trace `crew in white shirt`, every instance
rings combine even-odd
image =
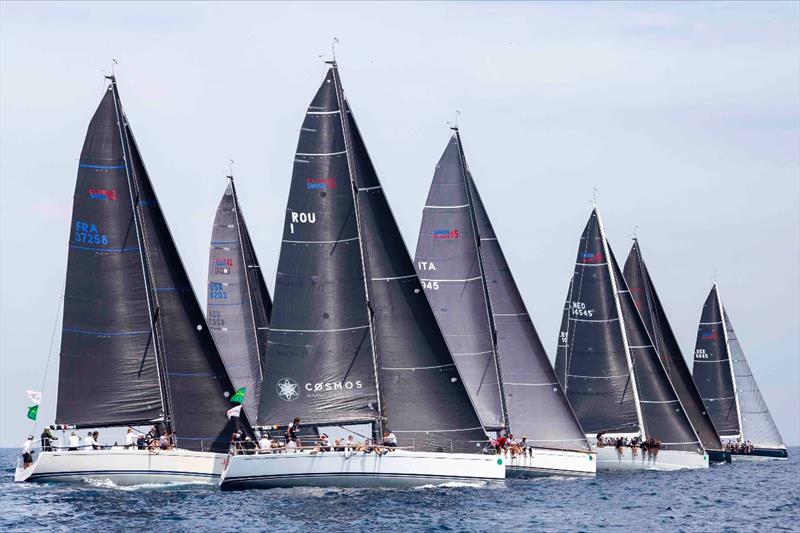
[[[136,445],[137,437],[134,433],[133,428],[128,428],[126,435],[125,444],[126,449],[134,448],[138,447]]]
[[[74,431],[73,430],[69,438],[69,451],[77,451],[80,445],[80,439],[76,432]]]
[[[95,448],[96,442],[91,431],[90,431],[84,439],[84,448],[90,450]]]
[[[271,449],[272,443],[267,433],[263,433],[258,441],[259,447],[261,451],[267,451]]]
[[[23,465],[25,469],[33,463],[32,455],[31,451],[33,443],[33,437],[31,434],[22,445],[22,451]]]

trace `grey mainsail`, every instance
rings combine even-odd
[[[462,373],[464,368],[475,371],[475,355],[457,356],[458,350],[463,349],[465,332],[472,331],[469,339],[477,338],[489,348],[488,355],[493,358],[477,366],[476,378],[468,389],[475,399],[488,386],[502,394],[503,401],[497,403],[495,412],[502,421],[504,412],[508,429],[518,435],[526,435],[532,446],[588,451],[589,445],[561,389],[520,294],[473,179],[466,164],[459,133],[456,129],[436,168],[421,226],[416,258],[419,275],[439,282],[438,287],[425,285],[427,295]],[[451,235],[454,229],[458,231],[458,238],[442,239],[439,235]],[[487,369],[500,375],[488,375]]]
[[[401,444],[429,450],[480,451],[485,435],[424,294],[341,87],[338,70],[334,63],[309,107],[300,134],[293,173],[280,256],[259,416],[260,425],[285,424],[297,415],[309,425],[327,425],[360,422],[371,422],[375,433],[390,427]]]
[[[648,331],[671,382],[697,434],[705,448],[718,450],[722,449],[722,444],[711,419],[707,412],[670,325],[641,253],[639,241],[635,239],[625,264],[623,273],[636,306]]]
[[[232,176],[217,209],[212,232],[209,257],[207,310],[208,323],[233,384],[238,389],[245,387],[244,408],[251,420],[256,418],[261,390],[263,357],[266,347],[267,333],[272,305],[240,206]]]
[[[568,298],[565,307],[569,309],[566,350],[557,351],[556,367],[564,370],[558,373],[569,401],[584,431],[588,434],[606,432],[635,434],[640,432],[641,425],[626,344],[620,324],[620,311],[617,304],[616,289],[611,273],[606,243],[596,208],[592,213],[582,234]]]
[[[729,316],[722,303],[716,282],[705,302],[698,333],[693,370],[693,376],[716,426],[721,427],[720,434],[723,439],[750,441],[757,447],[772,448],[786,448],[782,438],[759,389],[734,330]]]
[[[692,376],[714,425],[722,439],[734,439],[740,437],[741,431],[739,409],[736,399],[734,381],[728,348],[723,315],[716,284],[714,284],[704,304],[699,325],[694,357]]]
[[[424,288],[460,373],[474,402],[483,426],[488,431],[506,429],[507,421],[505,416],[496,355],[496,347],[488,297],[483,277],[483,268],[479,255],[480,236],[474,219],[458,137],[454,133],[436,167],[424,210],[416,250],[415,263]]]
[[[566,392],[586,432],[636,433],[643,438],[654,438],[662,441],[662,448],[689,451],[702,451],[702,446],[666,373],[605,236],[599,214],[595,206],[583,235],[576,264],[571,294],[567,349],[563,351],[566,359],[558,368],[566,368]],[[616,411],[624,406],[627,420]]]
[[[74,249],[95,256],[68,267],[68,280],[88,275],[80,269],[89,263],[105,280],[101,291],[82,291],[77,283],[69,294],[70,310],[65,312],[56,422],[81,426],[107,426],[162,421],[176,436],[178,446],[192,450],[225,451],[236,421],[227,419],[228,400],[233,388],[209,331],[168,228],[119,99],[115,78],[110,77],[111,83],[90,126],[85,147],[86,160],[81,162],[73,225],[76,240],[86,249]],[[125,207],[85,213],[98,216],[99,223],[77,219],[87,201],[119,201],[125,195]],[[149,420],[128,416],[131,406],[139,406],[144,393],[149,394],[147,409],[157,415]],[[106,187],[102,193],[90,192],[87,200],[80,189],[86,183]],[[113,353],[119,338],[139,339],[123,346],[121,353]],[[85,346],[74,342],[73,334],[91,340]],[[159,398],[152,383],[152,368],[156,370]],[[110,386],[119,386],[104,399],[100,394]],[[116,257],[128,254],[135,259],[122,262]],[[136,288],[135,299],[130,297],[129,288]],[[93,312],[90,307],[100,308],[104,313]],[[97,199],[90,195],[106,196],[105,200]],[[99,172],[118,171],[108,176]],[[85,174],[84,169],[98,172]],[[135,360],[141,370],[134,369]]]

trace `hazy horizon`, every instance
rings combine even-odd
[[[433,169],[449,138],[448,124],[458,112],[466,158],[539,335],[553,361],[563,305],[581,232],[591,211],[594,187],[607,234],[619,262],[625,262],[635,227],[645,260],[690,368],[700,312],[714,277],[755,377],[788,446],[800,442],[800,3],[394,3],[388,4],[38,3],[2,2],[0,16],[0,447],[19,446],[30,431],[25,389],[40,390],[64,278],[77,161],[87,127],[107,84],[103,76],[115,58],[121,97],[159,199],[201,305],[204,309],[210,229],[231,158],[242,206],[268,285],[273,288],[293,158],[302,117],[322,78],[334,36],[345,91],[412,257]],[[38,428],[52,421],[60,335],[59,321]]]

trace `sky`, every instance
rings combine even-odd
[[[57,311],[63,289],[73,190],[86,127],[101,98],[113,58],[122,100],[167,219],[203,307],[211,226],[231,158],[241,202],[268,284],[273,287],[294,153],[304,112],[323,77],[334,37],[343,86],[412,256],[430,180],[457,111],[467,160],[536,327],[552,360],[563,306],[581,234],[596,195],[611,245],[620,261],[627,255],[634,232],[686,358],[692,355],[702,305],[715,278],[748,360],[787,444],[800,443],[800,2],[495,3],[67,3],[1,2],[0,7],[0,446],[19,446],[28,432],[26,389],[41,390],[47,367],[41,422],[53,421],[60,329]]]

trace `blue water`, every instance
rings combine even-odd
[[[509,480],[501,487],[436,487],[407,490],[381,490],[283,489],[222,493],[210,487],[188,485],[157,489],[145,487],[123,489],[109,485],[14,484],[12,479],[16,450],[0,450],[2,485],[0,489],[0,531],[40,530],[61,531],[149,530],[155,532],[194,530],[268,530],[275,533],[291,531],[398,533],[411,530],[472,531],[636,531],[800,531],[800,448],[794,447],[788,460],[714,466],[710,470],[669,473],[644,472],[598,476],[593,479],[565,479]]]

